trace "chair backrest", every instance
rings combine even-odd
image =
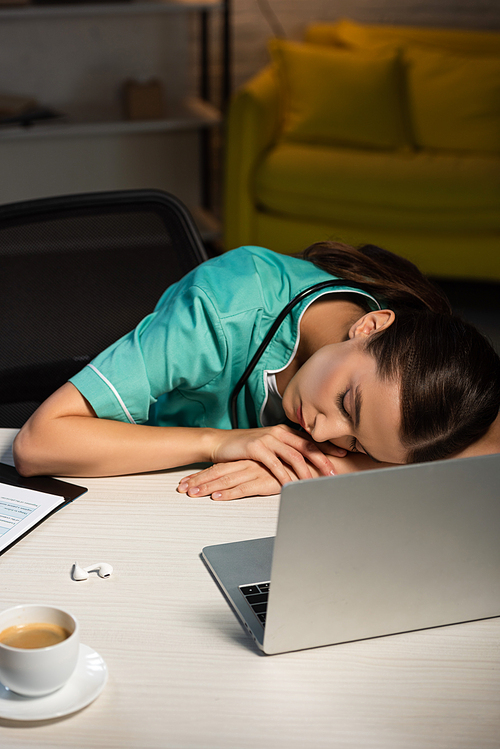
[[[167,193],[155,190],[127,190],[48,198],[0,206],[0,427],[20,427],[40,403],[99,352],[130,330],[152,310],[165,289],[208,257],[191,215],[178,199]]]

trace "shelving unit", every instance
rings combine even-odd
[[[60,2],[53,4],[46,3],[34,4],[6,5],[1,6],[2,17],[6,20],[14,18],[26,20],[28,16],[34,18],[47,18],[76,17],[106,15],[140,15],[151,12],[166,14],[189,10],[195,11],[216,9],[222,7],[221,0],[128,0],[108,2],[94,2],[83,0],[79,2],[64,3]]]
[[[188,205],[195,215],[205,217],[210,207],[207,200],[207,132],[222,121],[220,111],[208,101],[207,75],[208,53],[207,19],[215,11],[225,12],[227,2],[216,0],[130,0],[99,3],[82,1],[72,4],[7,6],[0,7],[0,93],[26,95],[62,114],[58,118],[38,122],[28,127],[0,125],[0,155],[7,178],[0,185],[0,203],[59,194],[144,187],[164,189],[175,194]],[[165,119],[129,121],[122,117],[121,93],[125,80],[160,78],[166,93],[167,108]],[[212,217],[201,227],[207,237],[218,231]],[[192,41],[194,20],[199,22]]]

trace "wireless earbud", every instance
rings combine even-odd
[[[91,565],[85,568],[81,568],[75,561],[72,573],[73,580],[78,581],[86,580],[89,576],[89,572],[96,571],[100,577],[105,578],[109,577],[112,574],[113,570],[112,566],[106,563],[99,563]]]

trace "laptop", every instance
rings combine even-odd
[[[500,454],[395,467],[289,483],[282,488],[276,536],[205,547],[200,555],[250,635],[265,654],[275,654],[487,618],[500,616]]]

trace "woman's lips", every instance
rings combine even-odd
[[[302,407],[300,406],[299,406],[296,413],[298,421],[300,425],[303,429],[307,431],[306,428],[303,417],[302,411]]]

